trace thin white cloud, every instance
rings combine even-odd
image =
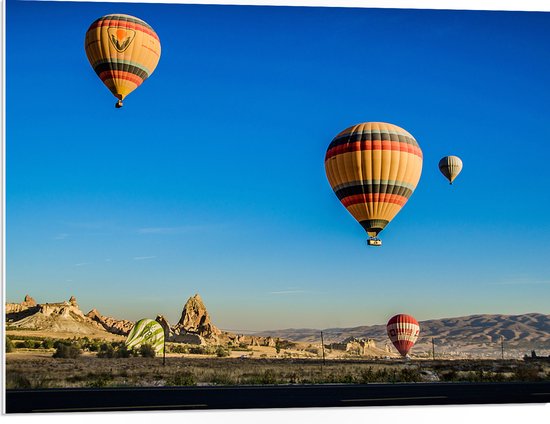
[[[59,233],[52,238],[55,240],[62,240],[66,239],[69,235],[68,233]]]
[[[133,260],[138,261],[142,260],[146,260],[156,258],[156,256],[137,256],[139,257],[134,257]]]
[[[268,293],[271,294],[278,295],[283,294],[295,294],[304,293],[307,291],[303,290],[285,290],[281,291],[272,291]]]
[[[539,285],[550,284],[550,280],[536,280],[520,279],[516,279],[518,280],[514,280],[504,281],[492,283],[492,285]]]
[[[75,267],[78,267],[87,265],[91,264],[88,262],[84,262],[80,263],[74,264]]]

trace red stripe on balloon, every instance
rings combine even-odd
[[[341,199],[341,203],[346,207],[357,204],[366,203],[376,202],[387,203],[391,203],[396,204],[402,206],[406,203],[408,199],[403,196],[393,194],[379,193],[372,193],[370,194],[362,194],[351,196],[346,197]]]
[[[394,341],[394,345],[399,352],[402,356],[406,356],[414,344],[412,342],[404,340],[400,340],[395,342]]]
[[[143,82],[142,78],[134,74],[128,72],[111,70],[110,71],[106,71],[99,74],[99,76],[103,82],[110,79],[122,79],[130,81],[134,83],[139,86]]]
[[[327,150],[325,161],[336,155],[345,153],[370,150],[400,151],[413,154],[421,158],[423,157],[422,152],[419,147],[407,143],[396,141],[385,141],[375,140],[373,141],[367,140],[365,141],[361,141],[339,145]]]
[[[158,36],[155,32],[148,28],[142,25],[136,23],[124,21],[116,19],[110,20],[100,20],[91,25],[88,31],[98,27],[105,27],[103,26],[112,27],[130,29],[138,30],[151,36],[158,40],[160,43],[160,40]]]

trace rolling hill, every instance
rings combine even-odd
[[[519,315],[473,315],[461,317],[428,320],[419,322],[421,329],[420,336],[414,348],[416,354],[430,355],[432,351],[432,338],[436,353],[454,356],[482,356],[492,357],[500,355],[503,346],[505,356],[513,357],[522,356],[532,350],[548,355],[550,351],[550,315],[534,313]],[[373,339],[379,345],[389,344],[385,325],[373,325],[348,328],[330,328],[322,330],[325,343],[337,342],[350,337]],[[303,328],[257,332],[257,335],[276,337],[299,342],[308,342],[312,343],[320,341],[320,330]]]

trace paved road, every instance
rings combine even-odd
[[[371,384],[366,385],[248,386],[226,387],[188,387],[81,389],[13,390],[6,391],[6,409],[8,413],[35,412],[61,412],[208,409],[235,409],[258,408],[345,406],[422,405],[512,403],[550,403],[550,381],[540,383],[483,383],[479,384],[461,383]]]

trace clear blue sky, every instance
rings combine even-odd
[[[534,13],[316,8],[25,2],[7,0],[7,142],[6,190],[7,212],[7,301],[20,301],[27,292],[41,302],[55,302],[75,295],[85,313],[93,307],[106,315],[133,320],[162,313],[175,322],[187,297],[199,292],[217,325],[227,329],[256,330],[295,327],[320,328],[384,323],[393,313],[408,312],[419,320],[479,313],[550,313],[550,204],[548,162],[550,154],[550,13]],[[383,248],[366,248],[366,234],[334,196],[324,173],[324,153],[333,136],[349,126],[364,121],[389,121],[413,133],[424,152],[424,167],[419,186],[404,208],[382,233]],[[116,110],[115,99],[93,72],[83,49],[85,31],[96,18],[109,13],[127,13],[148,21],[161,38],[162,56],[155,73]],[[450,154],[461,156],[465,169],[451,188],[436,168],[440,157]]]

